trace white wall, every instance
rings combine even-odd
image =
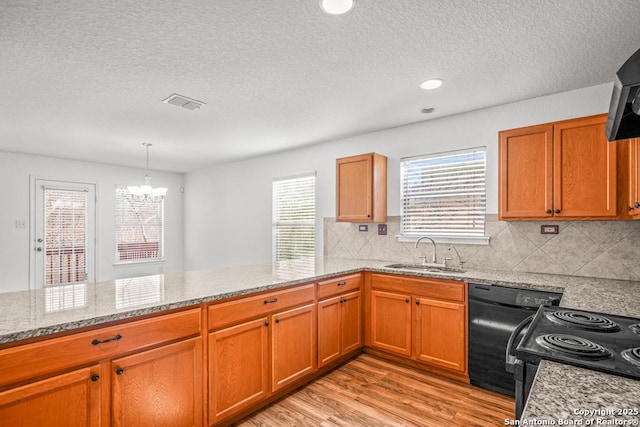
[[[502,130],[601,113],[608,111],[612,85],[606,84],[514,103],[334,141],[300,149],[229,164],[214,166],[185,175],[185,270],[271,261],[271,183],[273,178],[313,171],[317,171],[317,253],[322,254],[322,217],[335,217],[335,158],[375,151],[388,157],[388,215],[399,215],[399,159],[403,157],[478,146],[487,146],[487,213],[497,213],[498,197],[498,132]]]
[[[84,162],[28,155],[0,152],[0,256],[0,292],[5,292],[29,289],[29,259],[32,248],[29,235],[30,203],[30,177],[93,183],[97,184],[97,266],[96,277],[97,281],[183,270],[183,197],[180,189],[183,185],[183,175],[174,173],[151,172],[153,186],[169,187],[165,203],[165,263],[141,264],[125,266],[114,266],[115,254],[115,225],[114,221],[115,205],[114,186],[139,185],[143,183],[145,171],[141,169],[120,167]],[[27,229],[16,228],[16,220],[27,220]]]

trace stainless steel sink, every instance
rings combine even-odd
[[[450,274],[463,273],[463,270],[454,268],[444,267],[439,267],[420,264],[407,264],[399,263],[397,264],[390,264],[385,266],[386,268],[399,269],[414,270],[419,271],[439,273],[446,274]]]

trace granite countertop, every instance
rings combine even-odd
[[[578,309],[632,317],[640,317],[640,282],[556,275],[483,270],[471,270],[460,273],[451,272],[443,273],[393,269],[385,267],[391,261],[381,261],[323,258],[299,260],[159,275],[0,294],[0,345],[36,337],[110,322],[260,291],[270,290],[364,270],[385,273],[398,273],[426,277],[434,277],[505,286],[564,292],[560,306]],[[582,420],[609,420],[637,420],[639,416],[610,414],[582,415],[573,411],[640,409],[640,381],[625,378],[551,362],[542,361],[523,416],[531,420]],[[595,389],[594,384],[602,387]]]

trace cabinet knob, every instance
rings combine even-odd
[[[547,210],[546,211],[547,214],[552,214],[552,210],[549,209]]]
[[[633,206],[628,206],[628,211],[631,211],[635,208]]]
[[[115,373],[118,375],[122,375],[124,372],[124,368],[119,367],[119,368],[116,369]]]
[[[634,206],[636,208],[640,208],[640,202],[636,202]]]
[[[555,212],[557,214],[558,214],[562,211],[560,209],[556,209]]]
[[[264,325],[266,327],[270,326],[269,325],[269,322],[265,322]]]
[[[415,303],[418,307],[420,305],[420,301],[418,300],[417,299]]]
[[[90,380],[91,378],[91,381],[95,382],[99,380],[100,376],[97,374],[92,374]]]
[[[275,320],[276,325],[277,324],[281,321],[277,318]]]
[[[410,299],[405,299],[405,302],[408,303],[410,302]]]

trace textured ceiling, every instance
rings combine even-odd
[[[640,47],[640,2],[636,0],[392,0],[358,0],[350,14],[329,17],[320,10],[318,0],[129,0],[2,0],[0,8],[0,151],[31,153],[139,167],[144,166],[144,142],[152,143],[151,166],[155,169],[184,172],[214,164],[543,95],[610,82],[619,66]],[[191,111],[160,102],[174,92],[208,103],[200,111]],[[431,92],[418,89],[422,80],[434,77],[443,78],[444,86]],[[420,114],[421,108],[436,106],[434,114]]]

